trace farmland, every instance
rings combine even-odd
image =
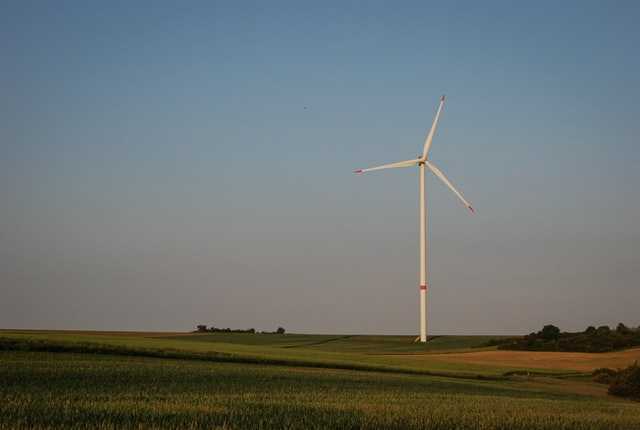
[[[554,429],[640,429],[640,404],[606,396],[606,387],[592,382],[586,375],[590,365],[574,366],[570,360],[541,365],[503,356],[491,360],[491,354],[525,353],[478,348],[488,337],[437,337],[425,347],[413,343],[409,336],[367,336],[208,334],[0,331],[0,428],[307,428]],[[637,351],[630,350],[623,357],[604,354],[592,365],[636,359]],[[504,376],[513,371],[532,371],[536,376]],[[476,357],[463,362],[465,356]]]

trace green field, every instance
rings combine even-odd
[[[640,429],[640,404],[607,396],[606,388],[581,375],[553,377],[567,371],[549,371],[547,376],[509,377],[504,375],[515,368],[447,363],[443,351],[466,351],[483,344],[488,337],[446,336],[436,338],[425,348],[405,336],[366,336],[207,334],[180,335],[176,334],[0,331],[0,429],[27,428],[117,428],[230,429],[234,428],[351,429]]]

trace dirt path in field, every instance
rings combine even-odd
[[[636,360],[640,362],[640,347],[628,350],[605,353],[554,352],[530,351],[518,351],[496,350],[460,353],[432,354],[424,355],[430,359],[440,360],[444,362],[467,363],[472,364],[498,366],[549,369],[561,369],[581,371],[591,371],[597,368],[605,367],[612,368],[620,368],[628,366]]]

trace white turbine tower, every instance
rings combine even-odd
[[[400,168],[418,166],[419,172],[420,240],[420,282],[419,286],[420,290],[420,342],[427,342],[427,298],[426,296],[428,284],[427,261],[427,216],[425,200],[425,166],[448,187],[473,214],[475,210],[464,198],[460,192],[456,189],[442,172],[428,158],[429,152],[446,96],[442,96],[431,128],[425,140],[422,156],[418,158],[379,166],[365,169],[359,169],[354,171],[359,174],[372,171],[394,168]]]

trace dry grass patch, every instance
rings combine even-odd
[[[601,367],[614,368],[620,368],[627,367],[635,361],[640,361],[640,347],[628,350],[603,353],[557,352],[535,351],[515,351],[501,350],[440,354],[430,354],[429,358],[448,362],[519,368],[535,368],[549,370],[569,370],[589,372]]]

